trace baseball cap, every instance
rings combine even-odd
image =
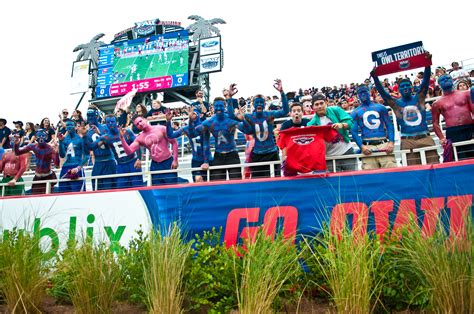
[[[20,124],[18,125],[23,126],[24,125],[22,121],[13,121],[13,124]]]
[[[312,102],[314,103],[316,101],[320,100],[324,100],[324,101],[326,100],[326,96],[325,95],[321,93],[319,93],[315,94],[312,98]]]

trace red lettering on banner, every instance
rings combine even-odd
[[[235,208],[228,214],[224,238],[227,248],[237,245],[239,239],[253,239],[259,229],[263,226],[265,233],[270,236],[274,237],[279,219],[283,219],[283,234],[285,238],[295,240],[298,221],[298,209],[292,206],[276,206],[268,209],[265,213],[263,225],[256,225],[259,221],[260,208]],[[341,238],[345,226],[347,214],[353,214],[352,234],[357,238],[367,234],[369,208],[366,203],[358,202],[347,203],[337,204],[332,209],[330,225],[331,233]],[[460,196],[448,196],[446,205],[450,210],[450,236],[466,237],[466,221],[473,203],[473,196],[469,194]],[[435,198],[421,198],[420,210],[424,211],[422,230],[424,236],[431,236],[435,233],[441,211],[445,208],[445,198],[440,196]],[[374,216],[376,234],[380,236],[386,233],[390,228],[389,215],[394,209],[394,201],[389,199],[384,201],[375,201],[370,204],[370,209]],[[392,235],[401,236],[400,231],[406,226],[411,227],[411,219],[417,224],[416,203],[414,199],[405,199],[400,201],[392,232]],[[246,224],[239,233],[241,220],[245,220]],[[256,224],[251,226],[248,224]]]
[[[384,235],[389,229],[389,212],[393,212],[394,202],[390,200],[384,201],[375,201],[370,205],[370,209],[374,215],[375,225],[376,234],[380,236]]]
[[[225,232],[224,239],[225,244],[228,248],[236,245],[238,240],[239,234],[239,225],[241,219],[246,219],[248,223],[253,223],[258,222],[259,212],[260,208],[238,208],[232,210],[228,215],[226,224],[226,228]],[[253,234],[257,231],[258,227],[250,227],[246,226],[242,232],[243,234],[247,234],[247,236]]]
[[[425,198],[421,200],[421,210],[425,211],[422,229],[422,234],[425,236],[432,236],[436,229],[437,224],[440,211],[444,208],[444,197],[437,198]]]
[[[268,209],[265,214],[263,226],[266,234],[274,238],[276,230],[278,218],[284,218],[283,225],[283,235],[285,239],[292,239],[293,243],[296,237],[296,233],[298,218],[298,211],[295,207],[291,206],[282,206],[280,207],[276,206]]]
[[[417,217],[416,212],[416,207],[415,200],[411,199],[406,199],[408,200],[401,200],[399,206],[398,211],[394,224],[392,234],[399,234],[400,228],[401,230],[404,226],[408,226],[410,222],[410,219],[413,219],[415,222]]]
[[[347,214],[353,214],[353,222],[352,231],[355,238],[365,235],[367,233],[368,213],[368,207],[365,203],[357,202],[349,203],[338,204],[333,208],[332,212],[330,225],[331,233],[338,236],[339,240],[345,227],[346,217]]]
[[[227,248],[231,247],[236,245],[239,239],[254,239],[257,232],[261,226],[245,226],[239,234],[239,227],[241,219],[245,219],[247,223],[257,223],[259,220],[259,216],[260,208],[238,208],[232,210],[229,214],[227,220],[224,241]],[[267,235],[274,237],[276,230],[278,219],[283,217],[283,236],[287,239],[295,240],[298,220],[298,210],[292,206],[279,206],[275,207],[272,207],[267,210],[264,217],[263,228]]]
[[[447,206],[450,210],[450,237],[459,237],[466,238],[466,228],[465,223],[469,213],[469,210],[472,206],[472,195],[464,195],[460,196],[449,196],[447,202]]]

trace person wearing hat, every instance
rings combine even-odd
[[[348,131],[353,127],[353,120],[350,115],[338,106],[328,106],[328,101],[324,94],[319,93],[314,95],[312,100],[315,113],[312,119],[308,124],[308,126],[318,126],[331,125],[333,129],[337,130],[344,139],[344,141],[326,144],[326,155],[330,157],[332,156],[351,155],[355,154],[350,140]],[[327,168],[329,172],[338,171],[352,171],[356,170],[357,160],[356,158],[350,158],[346,159],[340,159],[336,160],[336,169],[334,169],[332,160],[327,161]]]
[[[21,121],[14,121],[15,128],[11,133],[16,136],[19,137],[20,141],[20,146],[23,146],[24,144],[25,131],[23,128],[23,122]]]

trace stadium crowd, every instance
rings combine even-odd
[[[268,96],[260,95],[236,98],[237,88],[235,83],[222,90],[223,94],[211,103],[203,101],[203,91],[196,91],[196,101],[187,107],[169,110],[158,100],[153,100],[150,107],[138,103],[132,110],[117,109],[115,114],[105,115],[94,105],[90,105],[84,118],[80,110],[62,110],[55,126],[49,118],[42,119],[40,123],[13,121],[14,128],[10,129],[6,119],[0,118],[0,171],[4,174],[1,182],[6,184],[4,196],[23,194],[22,175],[27,170],[35,170],[33,181],[53,180],[57,179],[52,167],[60,168],[60,179],[57,192],[69,192],[85,190],[84,167],[92,164],[92,175],[135,174],[117,178],[100,178],[92,185],[98,189],[124,188],[143,185],[142,167],[143,149],[147,149],[151,160],[150,171],[169,170],[178,168],[178,145],[176,139],[186,135],[192,152],[191,166],[196,169],[191,173],[195,182],[206,181],[209,173],[211,180],[241,179],[240,159],[235,141],[237,129],[246,136],[246,163],[274,162],[274,166],[257,164],[248,168],[244,176],[253,178],[270,177],[272,171],[277,175],[291,176],[314,171],[352,171],[358,168],[356,154],[362,153],[361,169],[370,169],[397,167],[397,161],[394,155],[395,131],[391,116],[395,115],[400,134],[400,150],[408,150],[407,165],[422,164],[421,155],[412,149],[427,147],[435,148],[426,152],[426,163],[436,163],[440,160],[435,142],[430,133],[430,123],[444,151],[442,161],[449,161],[452,157],[452,143],[473,139],[474,121],[473,90],[474,70],[467,72],[454,61],[450,71],[438,66],[433,73],[430,66],[412,76],[398,76],[394,82],[379,79],[373,70],[370,78],[359,84],[355,83],[329,87],[301,89],[297,92],[284,92],[282,82],[276,79],[274,86],[279,95]],[[152,174],[152,185],[179,183],[177,172]],[[474,144],[458,147],[459,159],[474,157]],[[32,185],[31,194],[46,193],[46,184],[39,182]],[[326,162],[325,157],[339,157],[344,155],[348,157]],[[444,118],[446,134],[441,130],[440,116]],[[436,97],[434,104],[425,100]],[[210,170],[208,166],[222,166]]]

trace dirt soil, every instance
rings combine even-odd
[[[313,300],[303,299],[299,305],[298,312],[296,305],[287,306],[279,313],[310,313],[315,314],[334,313],[334,309],[328,304]],[[51,314],[75,314],[74,307],[71,305],[66,305],[56,304],[54,299],[51,297],[46,297],[41,307],[42,313]],[[125,303],[116,302],[111,313],[118,314],[128,314],[132,313],[143,314],[147,313],[145,308],[137,305],[133,305]],[[9,313],[5,304],[0,304],[0,313]],[[238,314],[238,311],[233,311],[232,314]]]
[[[74,307],[71,305],[66,305],[56,304],[54,298],[50,297],[46,297],[41,307],[42,313],[49,314],[75,314]],[[143,314],[147,313],[146,308],[136,305],[128,304],[126,303],[116,302],[113,307],[112,313],[117,314],[128,314],[132,313]],[[6,305],[0,303],[0,313],[8,313]]]

